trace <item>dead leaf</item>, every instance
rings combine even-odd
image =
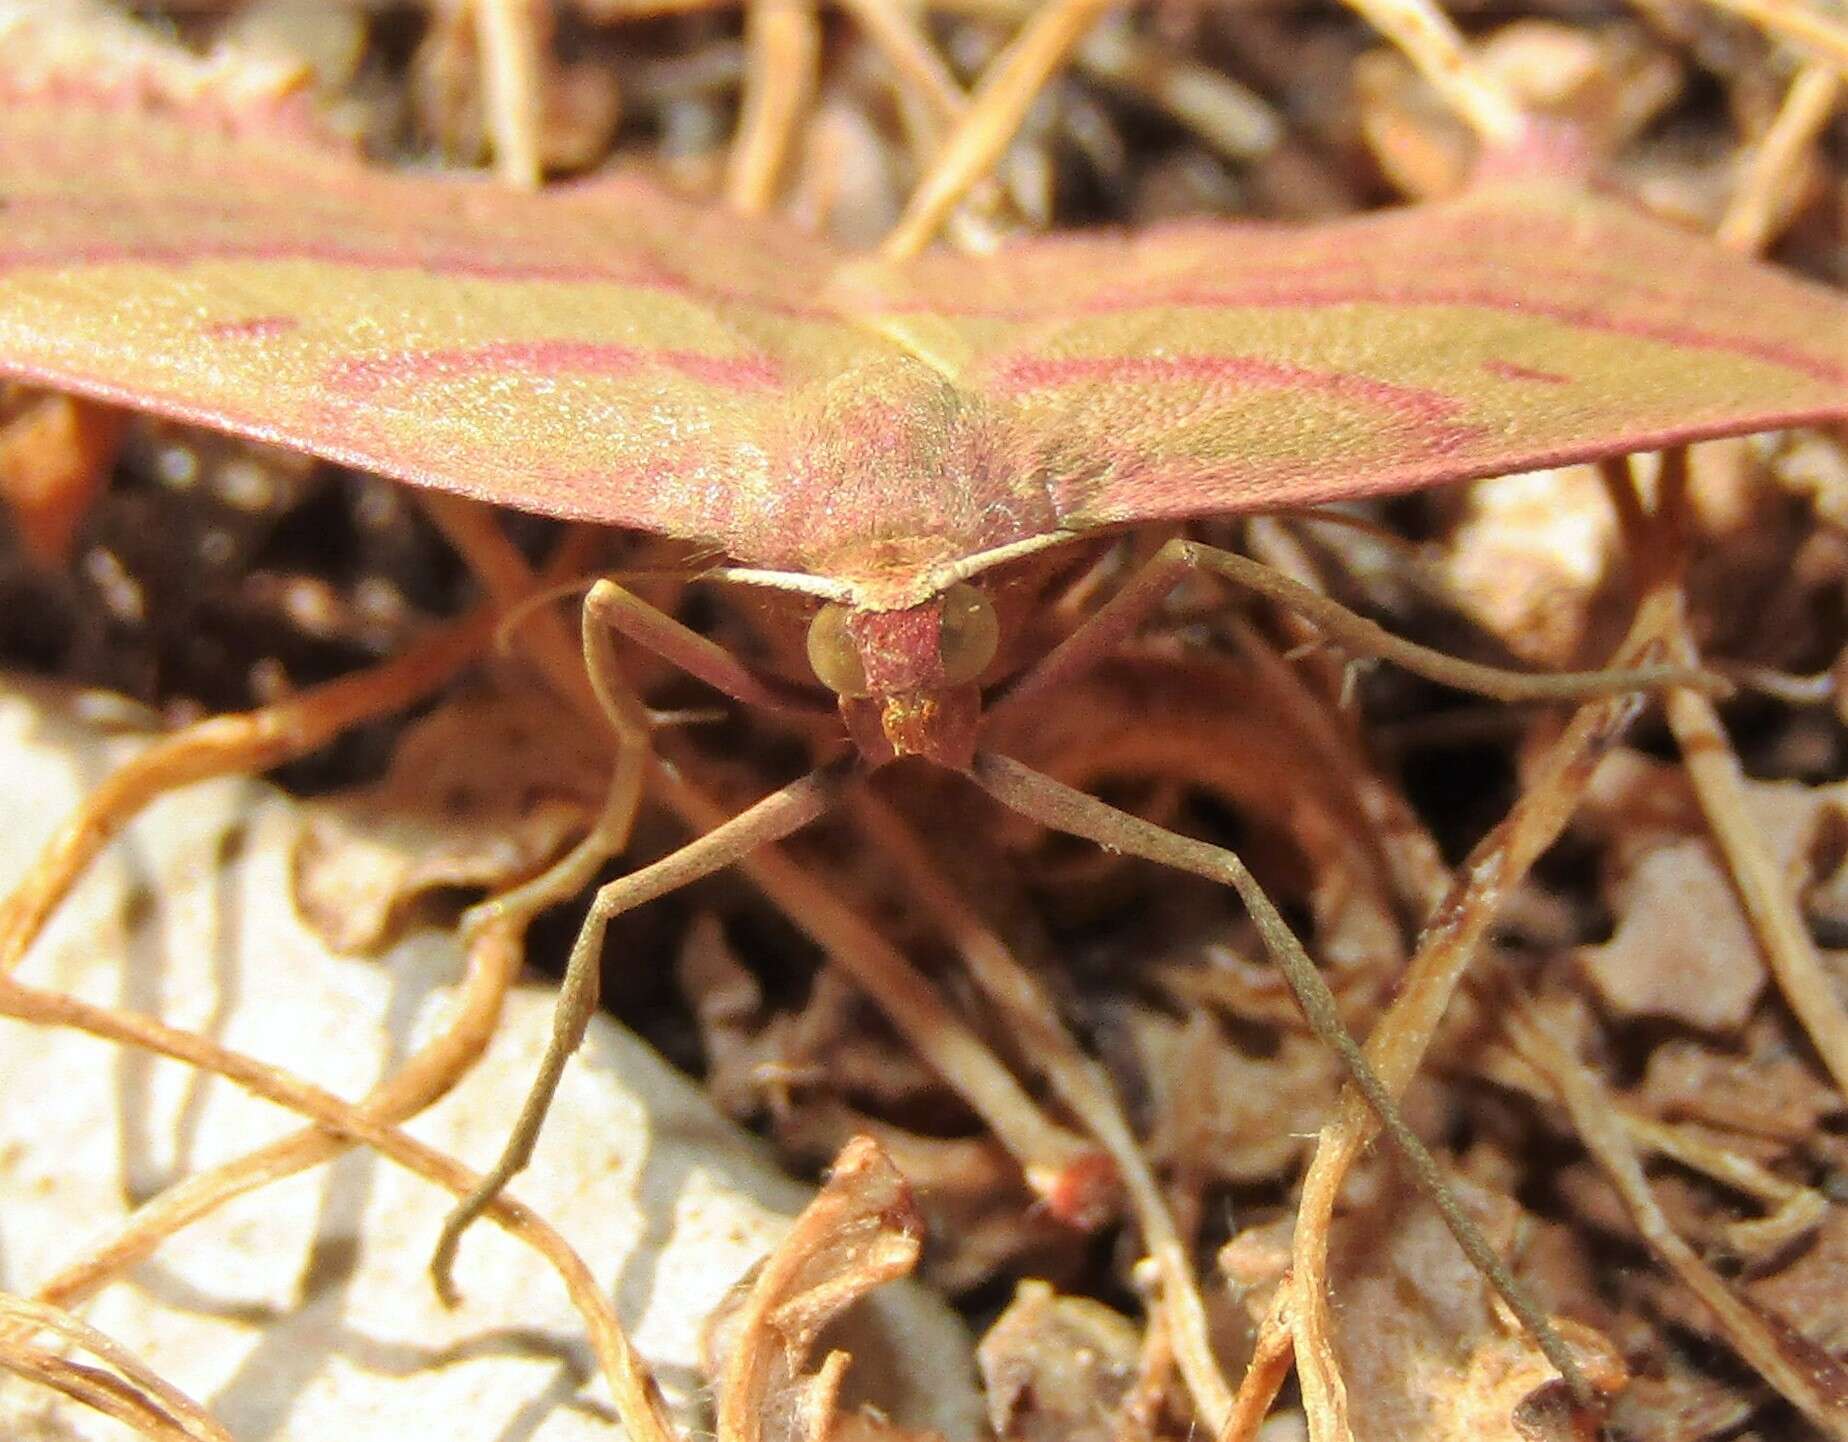
[[[122,435],[126,412],[57,394],[25,394],[9,386],[0,403],[0,494],[10,519],[32,556],[43,565],[56,566],[67,562],[73,539],[92,502],[107,480]]]
[[[1043,1281],[1021,1281],[1008,1308],[983,1337],[977,1356],[986,1387],[989,1418],[997,1436],[1009,1442],[1110,1442],[1116,1435],[1117,1410],[1136,1379],[1140,1350],[1139,1329],[1128,1318],[1090,1298],[1059,1295]]]
[[[452,700],[405,732],[385,780],[365,791],[315,804],[294,860],[295,897],[303,915],[336,950],[353,953],[381,945],[417,897],[444,888],[498,889],[533,875],[582,832],[600,801],[609,762],[587,747],[584,729],[527,696],[492,691]]]
[[[1404,1188],[1369,1207],[1361,1224],[1336,1228],[1330,1266],[1338,1294],[1337,1341],[1358,1442],[1536,1442],[1532,1412],[1546,1404],[1535,1398],[1559,1387],[1558,1374],[1495,1303],[1492,1291],[1468,1262],[1435,1211]],[[1543,1305],[1551,1289],[1525,1265],[1518,1242],[1540,1224],[1524,1216],[1516,1203],[1454,1176],[1451,1181],[1466,1209],[1530,1285],[1540,1285]],[[1621,1390],[1627,1376],[1620,1353],[1601,1333],[1570,1317],[1553,1317],[1596,1389],[1607,1394]]]
[[[1769,980],[1757,941],[1724,862],[1707,835],[1680,771],[1626,751],[1605,758],[1594,781],[1584,820],[1611,839],[1609,894],[1618,925],[1609,942],[1580,949],[1581,965],[1605,1004],[1621,1015],[1666,1017],[1703,1030],[1733,1033],[1745,1024]],[[1839,828],[1842,801],[1839,789],[1780,782],[1750,782],[1748,805],[1778,865],[1798,886],[1808,882],[1809,860],[1829,828]]]
[[[827,1325],[873,1289],[907,1275],[916,1264],[922,1241],[922,1223],[906,1181],[873,1140],[859,1136],[842,1149],[826,1184],[781,1244],[760,1265],[733,1309],[716,1315],[708,1330],[707,1353],[718,1396],[718,1422],[720,1442],[829,1442],[849,1356],[830,1350],[812,1371],[808,1359]]]

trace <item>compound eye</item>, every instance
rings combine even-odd
[[[829,602],[823,605],[810,623],[806,644],[808,659],[814,673],[825,686],[844,697],[861,698],[869,694],[864,666],[857,646],[847,627],[850,607]]]
[[[946,684],[956,686],[975,681],[987,668],[997,652],[1000,636],[999,618],[987,596],[975,586],[960,582],[953,585],[944,593],[941,612],[940,649]]]

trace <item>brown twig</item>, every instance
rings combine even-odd
[[[1821,1348],[1776,1325],[1727,1286],[1681,1238],[1655,1200],[1640,1161],[1603,1085],[1569,1050],[1529,1002],[1508,1014],[1503,1026],[1524,1057],[1546,1077],[1569,1114],[1578,1135],[1616,1189],[1645,1243],[1709,1309],[1732,1347],[1787,1400],[1831,1436],[1848,1434],[1848,1370]]]
[[[820,49],[820,30],[813,0],[747,0],[747,63],[744,96],[737,135],[728,153],[725,192],[729,205],[746,214],[762,214],[772,205],[781,178],[798,143],[803,120],[816,88]]]
[[[948,215],[975,182],[990,172],[1014,137],[1034,99],[1099,19],[1120,0],[1047,0],[984,73],[968,109],[914,190],[900,219],[883,243],[880,252],[890,260],[916,255],[934,237]]]
[[[0,1317],[23,1337],[45,1330],[102,1360],[118,1377],[98,1373],[83,1379],[77,1373],[43,1365],[48,1356],[8,1338],[0,1342],[0,1368],[9,1368],[61,1390],[90,1405],[131,1424],[170,1431],[189,1442],[232,1442],[231,1435],[194,1400],[170,1384],[114,1339],[56,1306],[0,1293]],[[94,1382],[95,1390],[64,1385],[81,1380]],[[110,1403],[118,1399],[125,1405],[122,1412],[111,1410]],[[72,1370],[76,1364],[57,1358]]]
[[[477,1187],[480,1178],[452,1157],[366,1115],[363,1108],[307,1083],[278,1068],[152,1018],[119,1012],[7,979],[0,981],[0,1013],[30,1024],[77,1029],[106,1040],[152,1052],[216,1074],[258,1097],[312,1119],[318,1126],[358,1141],[461,1198]],[[585,1325],[595,1355],[615,1398],[619,1415],[635,1442],[675,1442],[644,1364],[633,1350],[599,1284],[566,1241],[531,1210],[507,1197],[489,1203],[484,1212],[508,1233],[540,1253],[557,1272]]]

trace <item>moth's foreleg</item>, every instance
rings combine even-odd
[[[616,659],[607,644],[607,632],[618,632],[744,706],[776,713],[810,716],[832,714],[834,708],[802,703],[788,691],[763,678],[721,646],[631,593],[613,580],[601,579],[592,586],[584,601],[586,658],[594,670],[600,664],[613,674]],[[633,708],[626,708],[620,720],[600,688],[599,695],[619,732],[639,724]],[[593,622],[605,631],[600,642],[591,629]]]
[[[1724,678],[1698,667],[1670,664],[1579,672],[1529,673],[1462,660],[1407,640],[1274,569],[1233,552],[1189,539],[1170,540],[1110,599],[1040,661],[1003,699],[989,708],[990,724],[1031,698],[1044,695],[1086,671],[1137,630],[1182,579],[1195,572],[1208,572],[1300,613],[1351,654],[1381,659],[1438,683],[1508,703],[1585,700],[1610,695],[1683,686],[1721,696],[1733,689]]]
[[[759,848],[781,840],[827,812],[855,765],[845,758],[816,769],[656,863],[607,883],[597,891],[570,954],[554,1014],[553,1030],[537,1076],[525,1100],[507,1144],[495,1165],[446,1219],[430,1266],[440,1295],[449,1303],[456,1297],[452,1276],[454,1256],[462,1234],[529,1162],[567,1061],[580,1045],[599,998],[603,942],[609,923],[621,914],[722,869]],[[645,754],[625,752],[637,756],[637,785]]]

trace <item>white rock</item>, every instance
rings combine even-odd
[[[560,1284],[537,1255],[483,1223],[465,1241],[458,1269],[465,1304],[449,1313],[437,1303],[423,1268],[450,1197],[375,1155],[356,1153],[237,1201],[173,1239],[127,1281],[106,1287],[82,1314],[212,1411],[241,1442],[610,1438],[617,1430]],[[306,930],[290,905],[285,862],[300,816],[288,799],[264,784],[227,779],[162,800],[96,866],[25,963],[24,980],[189,1027],[353,1097],[441,1024],[461,963],[448,933],[417,932],[377,961],[331,957]],[[695,1363],[701,1324],[726,1291],[772,1244],[809,1195],[642,1042],[601,1017],[563,1084],[533,1165],[513,1187],[572,1242],[607,1287],[686,1428],[706,1426]],[[0,1023],[0,1288],[25,1294],[117,1228],[135,1200],[188,1173],[243,1154],[297,1127],[297,1119],[228,1085],[78,1034]],[[886,1289],[842,1342],[856,1355],[860,1391],[906,1422],[966,1438],[980,1426],[968,1337],[949,1309],[917,1287]],[[102,742],[68,699],[0,689],[0,884],[10,885],[83,792],[133,743]],[[495,1156],[545,1040],[553,994],[548,987],[519,988],[489,1053],[458,1090],[408,1129],[479,1168]],[[125,1430],[25,1382],[0,1379],[0,1437],[43,1442],[125,1437]]]

